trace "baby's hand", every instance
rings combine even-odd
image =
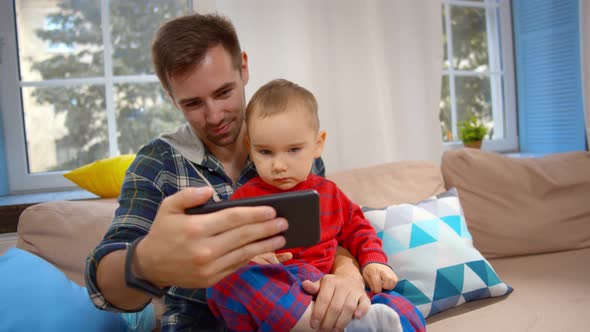
[[[384,290],[392,290],[398,282],[398,278],[397,276],[390,267],[384,264],[376,263],[369,263],[364,267],[362,271],[362,275],[365,281],[368,285],[373,293],[378,293]]]
[[[250,260],[251,261],[262,265],[273,264],[280,264],[291,259],[293,257],[292,253],[288,252],[287,252],[276,254],[273,252],[269,252],[256,256]]]

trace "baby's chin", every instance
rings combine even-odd
[[[295,187],[297,185],[295,184],[291,184],[289,185],[283,185],[275,186],[278,188],[284,190],[289,190]]]
[[[279,189],[284,190],[289,190],[296,186],[296,185],[300,182],[293,179],[288,179],[290,180],[282,181],[273,181],[275,180],[268,181],[264,181],[271,185]]]

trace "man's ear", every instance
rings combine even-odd
[[[248,59],[247,53],[244,50],[241,54],[242,61],[241,68],[241,75],[244,86],[245,85],[248,83],[249,78]]]
[[[324,145],[326,138],[327,133],[323,130],[321,130],[318,134],[316,141],[316,145],[314,153],[314,158],[320,158],[323,151]]]

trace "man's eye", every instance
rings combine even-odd
[[[231,93],[232,90],[230,89],[225,89],[227,90],[223,90],[219,93],[218,97],[222,98],[227,97],[229,97]]]
[[[263,155],[270,155],[273,153],[269,150],[259,150],[259,153]]]
[[[184,107],[189,108],[194,108],[198,107],[203,103],[196,101],[192,101],[194,102],[188,102],[184,104]]]

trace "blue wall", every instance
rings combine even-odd
[[[582,151],[586,149],[581,73],[579,12],[580,0],[514,0],[512,4],[514,25],[516,72],[518,103],[519,143],[521,152],[545,153],[554,153],[572,151]]]

